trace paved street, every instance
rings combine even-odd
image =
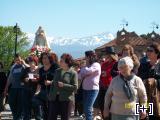
[[[10,111],[4,111],[3,113],[2,111],[2,116],[1,120],[12,120],[12,115]]]
[[[2,118],[0,120],[12,120],[13,119],[12,114],[10,110],[8,103],[5,107],[6,110],[3,112],[2,113]],[[83,119],[80,117],[71,116],[71,119],[69,120],[86,120],[84,119]],[[100,120],[102,119],[98,117],[93,120]],[[62,120],[60,118],[57,120]],[[36,119],[31,119],[34,120]]]
[[[2,112],[2,116],[1,120],[12,120],[12,115],[10,111],[4,111],[6,112]],[[71,119],[69,120],[84,120],[82,118],[78,117],[71,117]],[[60,119],[61,118],[57,119],[60,120]],[[31,119],[34,120],[36,119]]]
[[[2,111],[2,116],[1,120],[12,120],[12,115],[10,109],[8,105],[5,106],[6,109],[3,113]],[[69,120],[83,120],[83,119],[79,117],[73,117],[75,116],[71,117],[71,119]],[[60,120],[60,119],[61,118],[57,119]],[[32,120],[34,120],[33,118]]]

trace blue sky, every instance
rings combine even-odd
[[[135,31],[139,34],[151,32],[152,31],[151,24],[154,21],[160,25],[160,0],[1,0],[0,15],[0,25],[6,26],[11,25],[15,25],[17,21],[19,25],[24,32],[35,33],[37,29],[40,24],[44,29],[48,36],[58,36],[65,37],[63,36],[75,37],[79,37],[91,35],[98,33],[104,32],[108,32],[115,33],[122,28],[121,23],[122,23],[122,19],[126,19],[129,23],[127,30],[131,31]],[[155,31],[159,33],[160,29]]]

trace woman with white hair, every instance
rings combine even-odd
[[[133,73],[132,72],[133,66],[134,68],[133,61],[130,57],[123,57],[125,58],[121,58],[118,63],[118,68],[120,72],[120,75],[117,76],[112,80],[105,96],[104,113],[104,117],[109,119],[109,115],[111,112],[111,120],[139,120],[139,115],[135,115],[136,103],[140,103],[140,105],[144,104],[145,105],[147,101],[147,97],[145,88],[143,83],[141,79]],[[146,117],[146,113],[142,111],[141,115],[141,119],[143,119]]]

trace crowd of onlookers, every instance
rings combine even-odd
[[[15,55],[14,61],[7,75],[3,70],[4,66],[0,61],[0,112],[4,110],[4,98],[8,97],[7,101],[11,109],[13,117],[13,120],[29,120],[34,117],[37,120],[57,120],[59,116],[63,120],[69,120],[71,113],[84,119],[89,120],[93,120],[94,116],[96,119],[113,120],[160,120],[160,93],[159,95],[160,87],[160,46],[158,43],[154,43],[146,48],[146,53],[143,57],[139,57],[135,54],[132,46],[127,44],[124,46],[119,54],[115,52],[115,48],[112,46],[107,46],[103,52],[102,50],[103,56],[98,58],[95,52],[91,50],[85,52],[85,58],[81,60],[74,60],[72,56],[66,53],[62,54],[59,61],[56,54],[52,52],[43,52],[39,57],[31,53],[28,57],[23,60],[19,54]],[[149,115],[149,107],[147,111],[139,111],[139,114],[136,114],[136,104],[143,105],[147,108],[149,103],[153,103],[153,115]]]

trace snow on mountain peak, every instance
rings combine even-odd
[[[89,46],[87,45],[92,46],[101,45],[113,39],[114,39],[114,35],[110,33],[101,33],[103,34],[99,34],[91,36],[79,38],[65,38],[61,37],[57,38],[54,38],[52,43],[56,45],[63,46],[67,45],[78,44],[86,46]]]
[[[49,44],[51,49],[59,56],[63,54],[64,52],[72,54],[74,58],[78,58],[83,56],[85,51],[90,50],[92,50],[99,46],[100,46],[108,42],[113,39],[114,39],[114,35],[111,33],[100,33],[98,34],[86,37],[79,38],[75,38],[59,37],[50,37],[46,36],[46,38]],[[36,34],[27,33],[29,39],[30,45],[31,47],[34,41],[35,35]]]
[[[79,38],[72,38],[60,37],[54,38],[56,37],[51,37],[47,36],[46,38],[47,38],[48,43],[52,45],[52,44],[55,45],[63,46],[67,45],[78,44],[86,46],[94,46],[101,45],[113,39],[114,39],[114,35],[111,33],[103,33],[99,34],[91,36]],[[32,41],[33,43],[35,35],[31,33],[27,33],[27,35],[29,39],[29,41]]]

